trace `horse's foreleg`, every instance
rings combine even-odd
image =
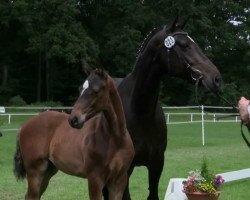
[[[88,177],[88,184],[89,196],[90,200],[102,200],[102,190],[104,186],[104,182],[100,179],[99,174],[95,174],[95,175]]]
[[[148,167],[149,179],[149,195],[147,199],[148,200],[159,200],[158,191],[159,180],[163,169],[164,161],[164,152],[162,155],[158,156],[157,155],[157,159],[153,160]]]

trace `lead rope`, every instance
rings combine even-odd
[[[199,101],[198,98],[198,88],[199,82],[201,78],[198,78],[195,83],[195,100],[196,104],[200,107]]]
[[[221,95],[220,96],[219,92],[214,93],[228,104],[231,106],[232,106],[233,110],[237,112],[239,112],[238,108],[235,106],[234,105],[234,104],[230,102]]]
[[[250,144],[245,135],[243,131],[243,121],[241,121],[241,134],[245,142],[250,149]],[[249,129],[248,127],[248,131],[250,135]]]

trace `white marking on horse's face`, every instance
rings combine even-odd
[[[86,80],[83,85],[82,88],[81,94],[82,96],[84,92],[89,86],[89,82],[90,81]]]
[[[187,36],[194,44],[195,42],[190,36]]]

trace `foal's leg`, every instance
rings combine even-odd
[[[129,178],[131,175],[134,169],[134,165],[131,165],[128,171],[127,182],[124,192],[123,197],[122,199],[125,200],[131,200],[129,189]]]
[[[42,195],[45,191],[49,183],[51,177],[57,173],[58,171],[58,169],[50,162],[49,161],[49,165],[46,172],[45,172],[41,186],[40,196],[42,196]]]
[[[40,186],[41,182],[39,176],[35,174],[29,174],[31,175],[27,175],[28,186],[28,190],[25,196],[25,200],[39,200],[40,198]]]
[[[108,185],[109,196],[109,200],[122,200],[122,199],[124,192],[125,189],[127,184],[128,179],[127,176],[127,172],[126,172],[122,174],[118,177],[115,177]]]
[[[125,188],[123,194],[122,200],[131,200],[129,189],[129,178],[132,173],[134,169],[134,166],[131,165],[131,166],[127,173],[129,175],[125,176],[128,177],[125,179],[128,179],[124,182],[126,182]],[[109,191],[106,185],[103,190],[103,192],[104,200],[108,200],[110,199],[109,196]]]
[[[25,196],[25,199],[28,200],[39,200],[41,195],[40,193],[41,189],[41,186],[44,174],[47,169],[48,165],[48,161],[42,160],[37,160],[33,162],[31,162],[30,166],[26,167],[27,175],[28,186],[28,190]]]
[[[99,174],[94,174],[93,176],[89,176],[88,178],[88,182],[89,196],[90,200],[102,200],[102,190],[104,186],[104,184],[103,179],[102,181]]]
[[[164,161],[164,153],[160,154],[162,155],[155,156],[156,159],[152,160],[151,161],[150,165],[148,166],[149,176],[149,195],[147,199],[148,200],[159,200],[158,191],[159,180],[163,169]]]

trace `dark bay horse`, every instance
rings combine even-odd
[[[59,169],[68,174],[88,179],[89,197],[92,200],[102,200],[102,188],[106,186],[110,194],[109,200],[121,200],[127,183],[127,173],[134,155],[134,149],[133,144],[127,129],[121,101],[113,81],[111,77],[101,69],[94,70],[87,70],[89,74],[80,91],[80,96],[75,104],[70,116],[64,113],[52,111],[46,111],[34,117],[25,124],[18,135],[17,142],[17,147],[14,159],[15,164],[14,171],[18,179],[23,178],[27,175],[28,189],[25,198],[27,200],[38,200],[46,189],[50,179]],[[78,129],[73,129],[68,123],[75,123],[78,118]]]
[[[163,76],[167,74],[173,76],[194,80],[198,83],[203,85],[208,91],[216,92],[219,88],[221,84],[221,75],[216,67],[203,53],[199,47],[189,35],[183,29],[186,23],[180,23],[177,18],[168,26],[164,26],[158,29],[154,29],[146,38],[142,45],[133,70],[118,86],[118,91],[122,100],[124,110],[128,129],[134,144],[135,150],[135,156],[131,165],[129,172],[131,174],[135,166],[146,166],[148,170],[149,188],[149,193],[148,200],[158,200],[158,186],[160,177],[163,169],[164,159],[164,154],[167,144],[167,130],[166,123],[162,107],[159,101],[160,84]],[[128,200],[131,198],[127,187],[123,200]]]

